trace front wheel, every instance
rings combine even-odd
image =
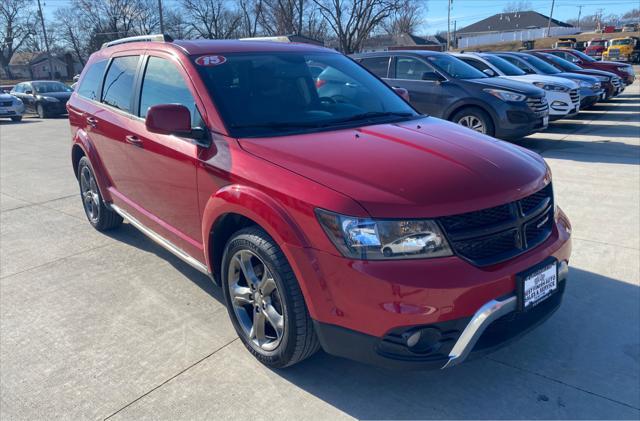
[[[314,354],[319,348],[319,343],[298,282],[285,256],[271,237],[259,227],[249,227],[239,231],[232,236],[226,246],[223,258],[222,273],[222,282],[226,305],[234,327],[246,348],[262,363],[273,368],[280,368],[292,365]]]
[[[495,131],[493,123],[490,116],[483,110],[475,107],[471,108],[466,108],[459,111],[451,118],[451,121],[473,130],[490,136],[494,136]]]
[[[10,119],[14,122],[20,122],[22,120],[22,116],[15,116]]]
[[[44,119],[48,116],[42,104],[37,104],[36,110],[39,117],[39,118]]]

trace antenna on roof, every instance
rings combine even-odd
[[[101,49],[121,44],[133,42],[168,42],[172,42],[173,38],[166,34],[155,34],[151,35],[144,35],[128,37],[119,39],[112,41],[106,42],[102,44]]]

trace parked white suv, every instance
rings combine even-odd
[[[11,118],[11,120],[17,122],[22,120],[22,116],[24,112],[24,105],[22,101],[18,98],[14,96],[0,91],[0,118]]]
[[[574,93],[580,87],[576,83],[566,78],[537,74],[528,74],[502,58],[488,53],[451,53],[456,57],[486,74],[493,77],[501,77],[532,84],[545,90],[547,100],[550,106],[549,111],[550,119],[554,120],[567,116],[573,108],[573,100],[570,94],[573,89]],[[559,104],[567,104],[563,107]]]

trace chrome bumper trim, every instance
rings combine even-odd
[[[463,362],[467,357],[486,328],[493,322],[503,316],[517,309],[517,296],[513,295],[501,300],[492,300],[483,305],[473,316],[468,324],[465,328],[452,349],[449,354],[449,359],[442,369],[450,368]],[[568,264],[565,260],[557,263],[557,278],[558,282],[567,278],[569,270]]]
[[[194,268],[207,275],[210,275],[208,268],[204,264],[197,260],[175,245],[154,231],[147,227],[127,212],[114,204],[110,204],[110,208],[112,209],[148,237],[167,250]]]

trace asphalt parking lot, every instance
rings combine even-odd
[[[521,340],[489,356],[446,371],[398,372],[370,367],[320,353],[295,367],[275,372],[259,364],[238,341],[222,304],[221,292],[207,278],[169,254],[129,225],[107,235],[97,232],[86,222],[70,162],[70,136],[66,118],[42,120],[30,117],[18,124],[0,122],[1,208],[0,271],[0,419],[191,419],[214,418],[290,419],[311,418],[539,418],[640,419],[640,85],[637,81],[620,97],[581,113],[577,118],[555,122],[547,130],[517,142],[544,155],[553,171],[557,200],[572,220],[574,249],[567,292],[561,309],[545,324]]]

